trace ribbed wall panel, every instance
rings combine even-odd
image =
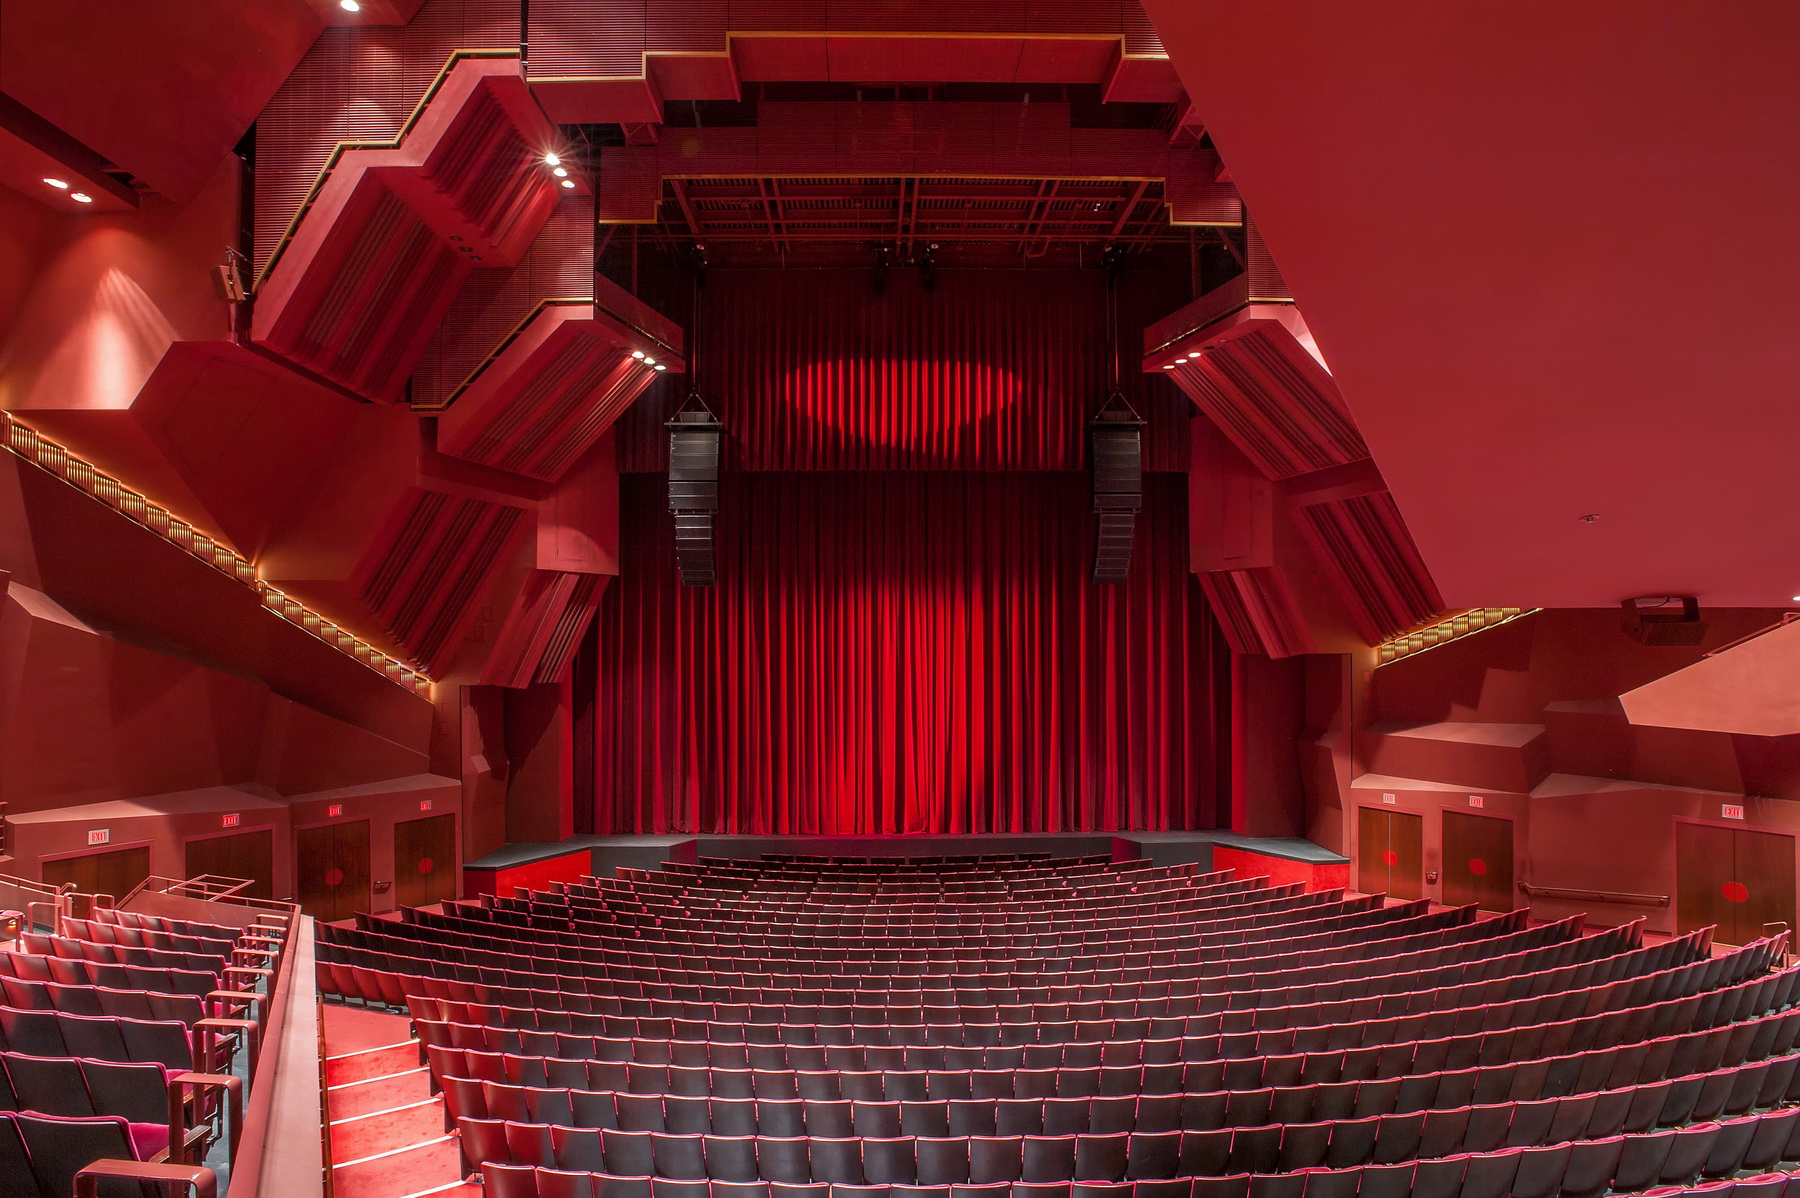
[[[1217,343],[1202,357],[1184,362],[1167,373],[1258,467],[1272,478],[1286,478],[1366,458],[1369,451],[1338,397],[1336,384],[1283,327],[1275,325]]]
[[[464,628],[502,563],[528,527],[523,509],[418,489],[392,534],[367,552],[353,581],[391,635],[430,673],[440,672],[448,661]]]
[[[393,138],[456,49],[518,49],[518,0],[429,0],[406,26],[336,26],[326,30],[258,117],[255,192],[255,266],[260,270],[287,228],[334,146],[341,141]]]
[[[1260,228],[1247,212],[1244,217],[1245,247],[1245,273],[1251,299],[1292,301],[1293,296],[1272,257]]]
[[[1242,654],[1262,654],[1276,659],[1315,651],[1312,634],[1298,608],[1282,572],[1273,566],[1241,570],[1204,572],[1199,581],[1233,651]]]
[[[541,300],[590,297],[594,288],[591,264],[593,241],[591,197],[572,195],[561,201],[517,268],[475,270],[464,283],[412,375],[412,401],[417,408],[440,407],[479,364],[530,314]]]
[[[483,684],[516,687],[560,681],[583,634],[591,621],[609,576],[542,570],[532,572],[521,589],[495,643],[482,676]]]
[[[1098,271],[940,272],[936,291],[923,292],[915,272],[895,270],[885,295],[874,295],[868,271],[713,271],[703,292],[702,340],[692,350],[702,394],[727,429],[727,467],[737,470],[1084,470],[1086,425],[1107,388],[1103,279]],[[1152,470],[1183,469],[1186,463],[1186,401],[1163,380],[1127,370],[1121,380],[1132,405],[1149,419],[1144,462]],[[666,467],[666,436],[661,426],[678,389],[658,386],[621,423],[621,470],[656,471]],[[1143,312],[1166,311],[1186,279],[1149,274],[1126,277],[1121,344],[1134,346]]]
[[[1339,591],[1363,636],[1373,645],[1440,617],[1445,605],[1390,493],[1382,492],[1303,506],[1297,510],[1298,524],[1311,543],[1323,570]]]

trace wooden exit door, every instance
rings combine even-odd
[[[1359,808],[1357,888],[1366,893],[1385,893],[1391,897],[1411,899],[1422,896],[1422,818],[1416,815],[1367,806]]]
[[[1517,905],[1514,894],[1513,859],[1513,825],[1511,820],[1447,810],[1443,812],[1443,902],[1453,907],[1475,902],[1483,910],[1512,911]]]
[[[297,830],[296,835],[296,889],[304,913],[326,921],[347,919],[360,911],[368,911],[371,905],[369,836],[369,821],[363,820]]]
[[[147,845],[42,862],[41,877],[45,883],[60,886],[73,882],[77,891],[89,894],[104,894],[120,900],[149,876],[149,849]]]
[[[452,813],[397,823],[394,830],[394,869],[396,902],[403,906],[423,906],[456,897],[455,844],[455,815]]]
[[[255,831],[191,841],[186,845],[185,858],[186,878],[210,875],[251,880],[252,885],[238,894],[245,896],[273,900],[273,830],[264,829]]]
[[[1796,917],[1796,878],[1793,836],[1703,824],[1677,823],[1677,929],[1683,933],[1709,925],[1717,925],[1716,940],[1738,946],[1759,938],[1766,923],[1784,922],[1793,930]]]

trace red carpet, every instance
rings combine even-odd
[[[427,1194],[458,1198],[482,1193],[479,1187],[462,1184],[462,1166],[456,1139],[445,1132],[442,1102],[430,1094],[428,1073],[420,1064],[417,1041],[410,1035],[407,1018],[394,1013],[340,1005],[326,1005],[324,1015],[333,1189],[336,1198],[406,1198]]]

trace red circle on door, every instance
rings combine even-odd
[[[421,874],[428,874],[433,871],[434,865],[433,860],[428,857],[420,859],[417,865],[417,871]]]
[[[1484,875],[1486,871],[1487,867],[1484,861],[1479,858],[1472,858],[1467,865],[1470,873],[1477,875]]]
[[[324,876],[324,881],[326,885],[334,887],[342,883],[345,878],[345,872],[340,868],[334,867],[327,870]]]
[[[1398,857],[1396,852],[1392,850],[1384,850],[1381,855],[1381,861],[1390,867],[1398,863]]]
[[[1748,889],[1742,884],[1734,881],[1725,883],[1721,888],[1722,895],[1729,901],[1739,903],[1746,901],[1748,896]]]

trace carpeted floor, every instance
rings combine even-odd
[[[442,1101],[430,1093],[429,1079],[404,1015],[329,1002],[323,1010],[334,1195],[338,1198],[409,1198],[426,1194],[448,1198],[479,1195],[481,1188],[464,1183],[457,1140],[445,1130]]]

